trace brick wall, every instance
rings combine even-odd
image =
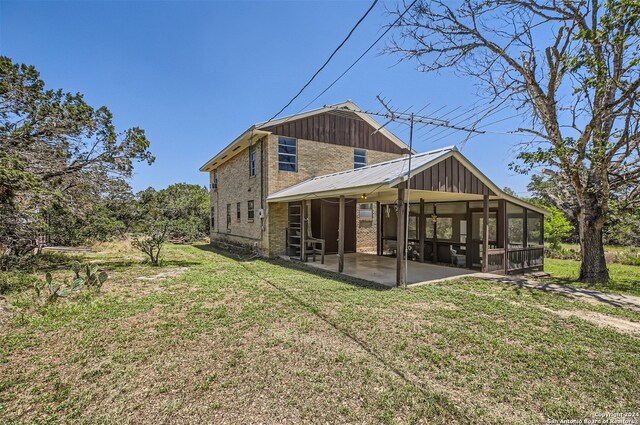
[[[278,135],[268,135],[256,144],[257,164],[257,172],[255,177],[249,177],[249,149],[245,148],[217,168],[218,176],[218,189],[210,192],[211,204],[214,208],[215,224],[211,231],[211,240],[256,247],[264,253],[270,255],[284,255],[286,251],[285,231],[287,226],[288,212],[288,203],[267,204],[265,199],[265,221],[259,218],[261,187],[261,172],[265,172],[264,191],[264,198],[270,194],[313,177],[346,170],[353,169],[354,155],[354,148],[301,139],[297,140],[298,172],[278,171]],[[376,247],[375,203],[373,220],[360,220],[357,213],[357,250],[362,251],[374,251]],[[372,164],[397,158],[399,154],[367,150],[367,163]],[[248,200],[253,200],[255,217],[252,223],[247,220],[247,204]],[[228,229],[226,222],[227,203],[231,205],[231,222]],[[236,202],[240,202],[241,212],[240,222],[236,218]],[[210,182],[213,183],[214,172],[210,172]],[[261,158],[265,158],[265,162],[261,167]]]
[[[214,226],[211,230],[211,240],[226,242],[254,247],[257,241],[259,250],[267,250],[263,240],[262,221],[259,217],[259,210],[261,206],[261,163],[261,145],[259,141],[255,145],[257,160],[255,177],[249,177],[249,148],[245,148],[232,158],[218,167],[218,189],[210,189],[211,204],[214,208],[215,220]],[[254,200],[254,217],[253,221],[248,220],[248,200]],[[227,228],[227,204],[231,204],[231,223]],[[236,209],[239,201],[241,216],[239,221],[236,217]],[[210,172],[210,182],[213,183],[214,173]]]
[[[265,150],[267,161],[267,193],[271,194],[288,187],[313,177],[353,169],[354,163],[354,148],[301,139],[297,140],[298,172],[278,171],[278,135],[268,135]],[[286,249],[285,230],[287,226],[287,216],[288,210],[287,203],[268,204],[267,211],[269,226],[268,250],[270,255],[285,255]],[[356,217],[356,238],[358,251],[376,251],[376,233],[375,204],[373,220],[360,220],[358,213]],[[391,153],[367,150],[367,164],[373,164],[397,158],[402,155]]]
[[[301,139],[297,139],[298,163],[298,172],[278,171],[278,135],[268,135],[267,140],[267,164],[269,165],[267,174],[268,186],[267,192],[271,194],[312,177],[353,169],[354,161],[354,148]],[[367,164],[373,164],[397,158],[402,155],[391,153],[367,150]]]
[[[373,214],[371,219],[361,219],[359,214],[362,204],[359,204],[356,213],[356,250],[359,252],[376,252],[377,246],[377,223],[376,216],[377,212],[375,203],[372,203],[372,208]]]

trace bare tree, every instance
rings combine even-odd
[[[557,184],[550,185],[547,195],[558,208],[576,218],[578,222],[582,253],[581,280],[588,283],[608,281],[609,277],[605,262],[602,233],[609,214],[610,197],[615,194],[626,208],[634,208],[640,199],[640,145],[639,119],[640,55],[639,34],[640,2],[636,0],[497,0],[475,1],[421,0],[397,24],[397,35],[387,50],[401,56],[403,60],[417,60],[421,72],[432,72],[450,68],[464,76],[473,77],[490,105],[511,105],[523,117],[521,125],[512,131],[533,136],[531,141],[521,144],[517,162],[511,166],[519,172],[537,171]]]

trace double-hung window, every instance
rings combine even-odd
[[[257,168],[257,160],[256,147],[257,146],[253,145],[249,147],[249,167],[250,177],[254,177],[256,176]]]
[[[248,202],[247,211],[247,218],[249,222],[253,222],[254,220],[255,215],[254,208],[254,202],[253,200],[249,200]]]
[[[227,229],[230,229],[231,219],[231,204],[227,204],[226,219]]]
[[[354,169],[360,168],[365,166],[367,165],[366,150],[362,149],[354,149]]]
[[[279,171],[297,172],[297,140],[294,138],[283,137],[279,137],[278,146],[278,167]]]
[[[214,189],[214,190],[218,188],[218,172],[219,171],[215,170],[213,172],[213,178],[212,189]]]
[[[215,209],[212,205],[211,210],[211,215],[210,219],[211,229],[212,231],[215,227]]]
[[[236,205],[236,218],[239,223],[241,220],[241,204],[239,201]]]

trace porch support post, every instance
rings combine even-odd
[[[425,224],[426,224],[425,220],[424,207],[425,207],[423,198],[420,199],[419,223],[418,227],[419,233],[419,260],[421,263],[424,262],[424,248]]]
[[[306,238],[307,237],[306,232],[306,210],[305,205],[306,207],[306,201],[302,199],[301,203],[300,214],[301,231],[300,233],[301,237],[300,242],[300,247],[301,261],[306,263],[307,259]]]
[[[341,195],[339,201],[339,218],[338,233],[339,233],[338,240],[338,244],[339,266],[338,271],[342,273],[344,269],[344,255],[345,221],[345,199],[344,195]]]
[[[489,232],[489,195],[483,195],[483,229],[482,227],[483,234],[483,245],[482,268],[482,272],[488,272],[489,268],[488,266]]]
[[[433,262],[436,263],[438,262],[438,257],[437,236],[437,222],[433,221],[432,222],[433,229],[432,248],[432,252]],[[438,219],[437,214],[437,205],[435,202],[433,205],[434,215],[436,216],[436,220]]]
[[[504,250],[503,264],[504,268],[504,274],[507,275],[508,273],[508,229],[506,201],[501,199],[499,202],[499,213],[498,211],[499,226],[502,230],[501,234],[501,238],[502,246]]]
[[[406,280],[404,264],[405,246],[405,188],[398,188],[398,201],[397,224],[397,236],[396,275],[396,285],[400,287],[405,285]]]
[[[382,214],[381,205],[379,201],[376,204],[376,235],[377,251],[377,255],[380,256],[382,255]]]

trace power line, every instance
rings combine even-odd
[[[328,86],[319,94],[311,101],[298,111],[299,113],[307,108],[317,100],[323,95],[332,87],[343,77],[381,40],[402,18],[413,6],[418,0],[414,0],[397,19],[390,25],[387,28],[360,56],[341,74]]]
[[[321,67],[317,70],[309,80],[287,104],[271,118],[267,121],[271,121],[279,115],[297,99],[302,93],[311,83],[316,77],[327,65],[348,40],[360,24],[368,15],[378,2],[380,0],[374,0],[372,4],[361,18],[357,22],[345,38],[331,54]]]

